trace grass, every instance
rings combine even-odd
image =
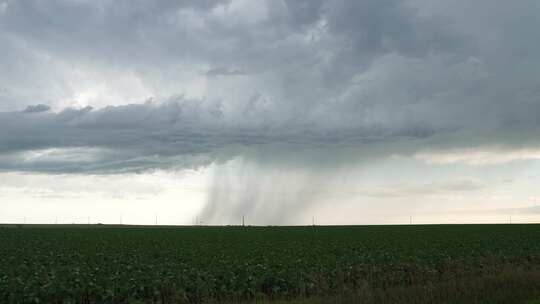
[[[20,228],[1,226],[0,234],[0,303],[286,303],[538,303],[540,295],[540,225],[450,225],[287,227],[144,227],[98,225],[93,226],[51,225],[25,225]]]

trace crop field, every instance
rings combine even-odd
[[[5,226],[0,228],[0,303],[287,303],[394,303],[399,302],[422,303],[513,303],[540,303],[540,225],[448,225],[297,227],[146,227],[114,226],[26,225],[17,227]]]

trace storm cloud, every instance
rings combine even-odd
[[[0,0],[0,170],[65,174],[105,174],[205,168],[213,164],[240,163],[240,173],[216,173],[210,197],[240,202],[237,209],[245,210],[246,201],[260,200],[263,206],[272,181],[281,173],[298,177],[282,191],[284,197],[314,200],[314,187],[325,188],[329,178],[339,178],[343,168],[352,168],[375,159],[409,159],[435,166],[455,164],[470,166],[497,165],[538,159],[540,120],[540,40],[536,39],[539,20],[540,2],[532,0],[516,1],[491,0],[467,1],[398,0],[268,1],[223,0],[195,1],[56,1],[42,2]],[[249,198],[225,197],[230,190],[224,184],[244,184]],[[416,187],[398,186],[388,194]],[[436,189],[455,189],[440,181]],[[209,217],[221,212],[213,209],[204,213]]]

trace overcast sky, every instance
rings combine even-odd
[[[540,170],[540,37],[540,2],[536,0],[438,0],[284,1],[280,0],[180,1],[22,1],[0,0],[0,222],[96,222],[153,223],[192,224],[196,218],[208,224],[238,224],[244,214],[251,224],[310,224],[314,215],[320,224],[368,224],[409,222],[411,215],[416,222],[505,222],[512,213],[515,221],[540,221]]]

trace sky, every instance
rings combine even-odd
[[[194,224],[217,225],[240,224],[243,216],[250,225],[365,224],[527,222],[540,222],[540,39],[540,1],[458,0],[306,0],[96,1],[74,0],[32,1],[0,0],[0,222],[55,223]]]

